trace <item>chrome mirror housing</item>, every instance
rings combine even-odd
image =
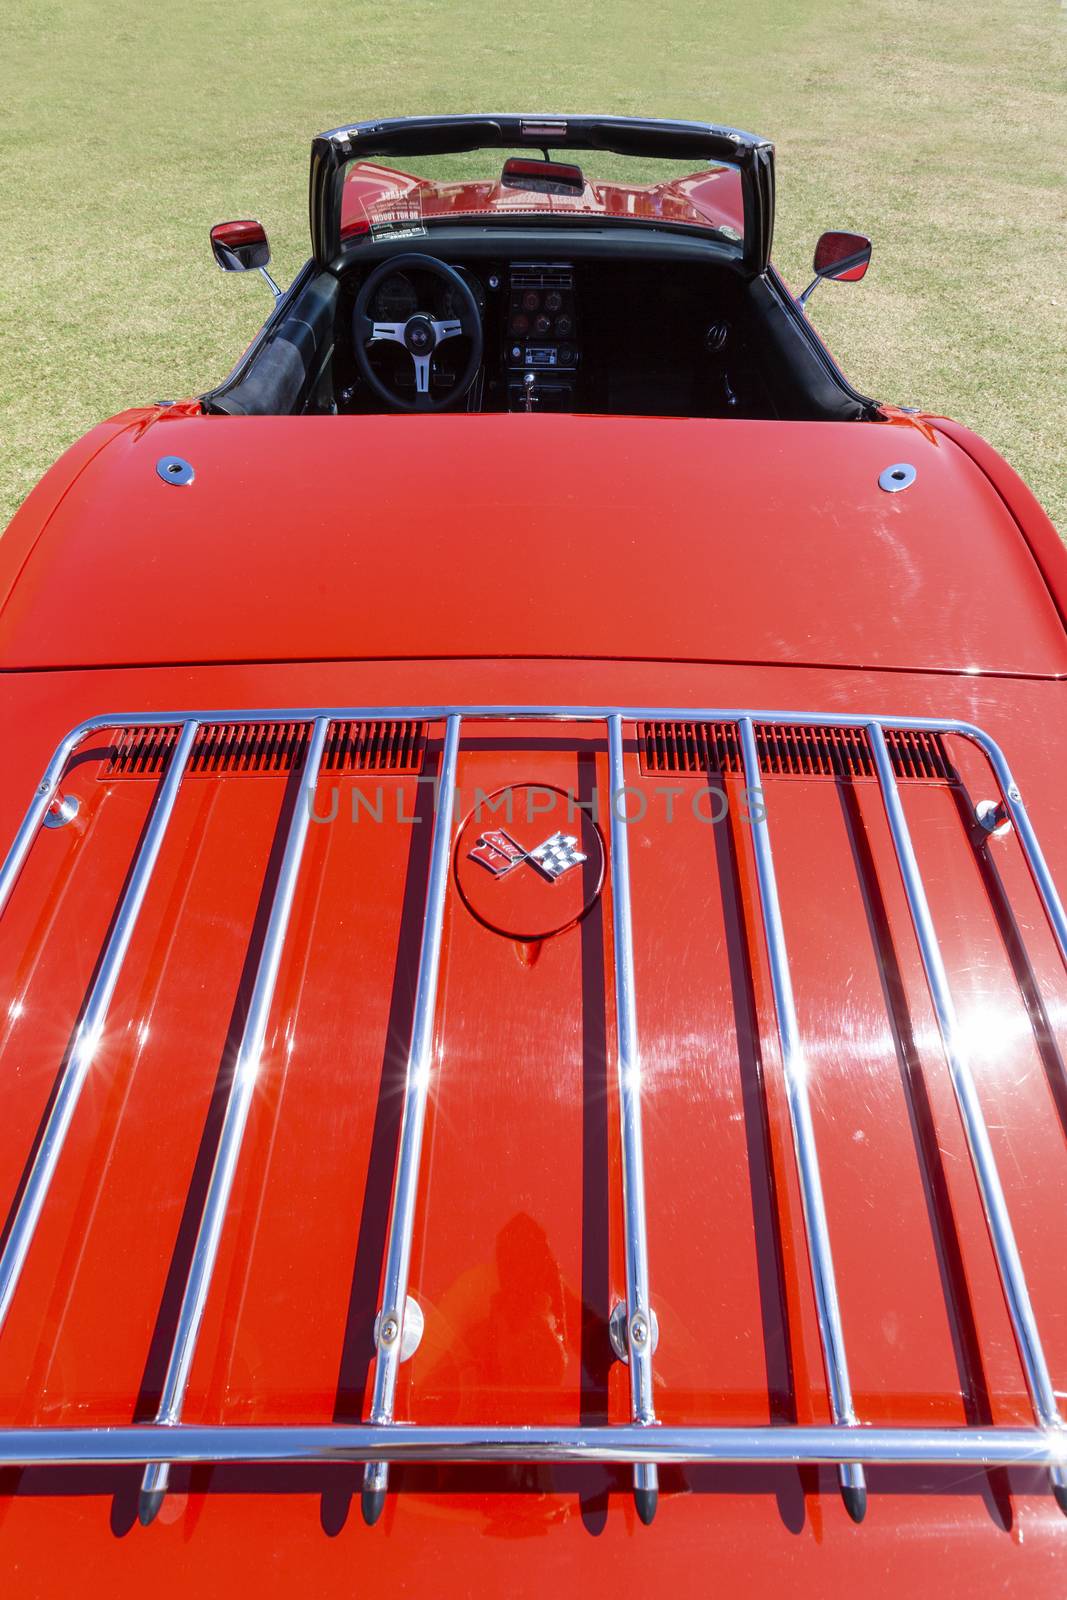
[[[270,247],[264,227],[257,219],[224,221],[211,228],[210,237],[213,255],[220,269],[227,272],[255,270],[260,272],[276,297],[280,296],[281,290],[266,269],[270,259]]]

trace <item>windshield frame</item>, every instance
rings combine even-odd
[[[730,165],[739,171],[743,195],[744,235],[741,262],[754,276],[766,271],[769,261],[774,205],[774,147],[769,141],[740,130],[702,123],[605,116],[491,114],[475,116],[415,117],[351,124],[317,136],[312,145],[309,201],[313,257],[323,268],[338,268],[358,246],[359,238],[341,238],[343,185],[351,162],[383,158],[398,162],[422,155],[456,154],[480,150],[599,151],[626,156]],[[686,224],[686,232],[714,240],[718,232],[710,223],[707,230]],[[595,220],[578,213],[567,219],[570,225]],[[636,227],[656,227],[655,222],[637,222]]]

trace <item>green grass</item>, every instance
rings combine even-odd
[[[260,215],[273,238],[277,276],[285,282],[307,254],[306,188],[309,139],[316,131],[356,117],[431,111],[584,109],[713,118],[768,134],[779,146],[776,260],[794,285],[805,282],[814,238],[825,225],[861,228],[875,238],[874,265],[862,286],[823,285],[813,301],[814,319],[856,385],[882,398],[948,412],[986,435],[1020,471],[1067,530],[1063,459],[1066,285],[1062,226],[1067,165],[1066,10],[1054,0],[1006,0],[934,7],[920,0],[708,0],[704,3],[562,0],[494,7],[469,1],[202,0],[166,5],[120,0],[5,0],[0,21],[0,527],[55,455],[96,420],[133,403],[200,392],[228,370],[269,309],[261,280],[223,277],[208,257],[207,226],[225,216]]]

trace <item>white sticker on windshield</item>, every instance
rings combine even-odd
[[[392,196],[365,207],[370,231],[372,237],[401,239],[426,237],[428,231],[424,223],[420,193],[404,197]]]

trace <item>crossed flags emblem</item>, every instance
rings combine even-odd
[[[556,882],[568,871],[586,860],[587,856],[577,848],[577,838],[558,831],[528,852],[503,829],[496,829],[482,833],[469,853],[469,857],[498,878],[503,877],[524,861],[550,882]]]

